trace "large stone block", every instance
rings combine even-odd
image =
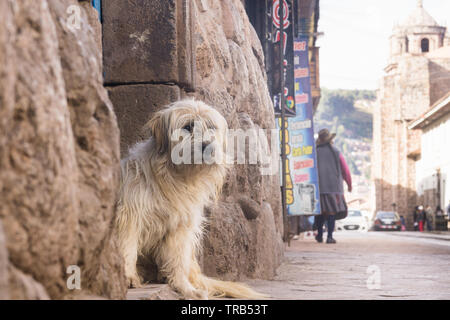
[[[180,90],[178,86],[170,85],[126,85],[124,86],[117,86],[108,88],[110,98],[114,106],[118,121],[121,134],[121,153],[123,157],[132,145],[141,140],[147,138],[146,134],[142,129],[145,124],[150,118],[152,114],[171,102],[177,101],[180,97]]]
[[[226,119],[230,129],[271,129],[276,128],[273,107],[267,86],[262,47],[255,31],[249,21],[244,8],[240,0],[227,0],[223,1],[194,1],[197,64],[195,96],[216,108]],[[204,241],[203,266],[206,274],[232,280],[248,277],[271,278],[280,262],[284,250],[282,241],[283,225],[281,209],[281,196],[279,184],[279,175],[262,175],[261,164],[250,164],[235,164],[230,171],[223,188],[221,201],[207,210],[209,221],[207,234]],[[267,138],[270,139],[270,131],[266,131]]]
[[[206,235],[204,241],[203,269],[207,275],[229,280],[236,280],[249,277],[270,279],[275,276],[275,271],[282,261],[284,244],[281,235],[276,229],[274,222],[274,213],[269,203],[265,202],[260,205],[248,198],[243,203],[244,195],[239,205],[233,198],[229,198],[230,202],[220,202],[206,210],[208,219]],[[258,217],[249,220],[245,212],[248,208],[247,203],[253,202],[253,206],[257,207]]]
[[[79,0],[79,4],[84,10],[87,16],[89,24],[90,25],[86,27],[90,27],[93,29],[93,33],[95,38],[95,41],[98,47],[100,55],[100,58],[102,58],[102,25],[99,18],[99,15],[96,9],[92,6],[91,1],[87,0]]]
[[[3,229],[3,225],[0,219],[0,300],[10,299],[8,298],[10,297],[9,290],[9,286],[8,281],[9,283],[8,264],[8,257],[6,247],[6,242]]]
[[[9,293],[10,297],[16,300],[49,300],[50,298],[43,285],[35,280],[30,276],[15,268],[11,265],[9,265]]]
[[[119,133],[116,118],[102,81],[100,50],[85,10],[80,10],[80,28],[69,28],[67,8],[80,5],[76,0],[33,0],[15,1],[0,1],[0,94],[0,218],[3,223],[8,253],[9,289],[11,299],[26,299],[63,298],[75,294],[67,286],[67,267],[77,265],[81,272],[81,292],[112,298],[124,298],[126,289],[123,259],[118,253],[115,235],[111,226],[115,216],[114,207],[119,180]]]
[[[194,74],[195,58],[193,50],[192,21],[192,1],[186,0],[139,0],[133,1],[109,0],[102,3],[103,22],[104,69],[106,83],[163,83],[174,82],[190,91],[194,86]]]

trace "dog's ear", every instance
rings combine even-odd
[[[163,153],[167,151],[168,145],[168,141],[167,134],[168,136],[168,131],[166,127],[164,113],[163,111],[157,111],[153,116],[147,123],[144,128],[149,131],[151,136],[155,139],[155,144],[158,152]]]

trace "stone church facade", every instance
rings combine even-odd
[[[416,191],[415,174],[415,162],[420,155],[420,130],[408,130],[408,123],[422,115],[437,101],[450,91],[450,57],[448,49],[450,42],[446,27],[440,26],[424,8],[423,3],[419,0],[416,8],[402,24],[394,27],[393,33],[390,39],[390,58],[380,85],[376,109],[374,113],[373,132],[372,167],[373,191],[373,206],[375,211],[396,211],[405,217],[408,230],[413,227],[413,212],[418,200]]]

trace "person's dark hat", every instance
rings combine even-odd
[[[317,146],[329,143],[335,138],[336,134],[334,133],[330,133],[328,129],[323,129],[319,131],[318,138],[316,141],[316,144]]]

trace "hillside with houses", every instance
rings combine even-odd
[[[376,96],[375,91],[365,90],[332,90],[323,88],[322,93],[322,99],[314,119],[315,130],[316,134],[321,128],[327,128],[332,132],[336,133],[335,145],[344,155],[351,171],[353,180],[353,192],[351,198],[360,198],[367,199],[369,195],[371,164],[370,153],[371,155],[372,133],[372,128],[373,124],[372,119],[373,108],[376,101]]]

